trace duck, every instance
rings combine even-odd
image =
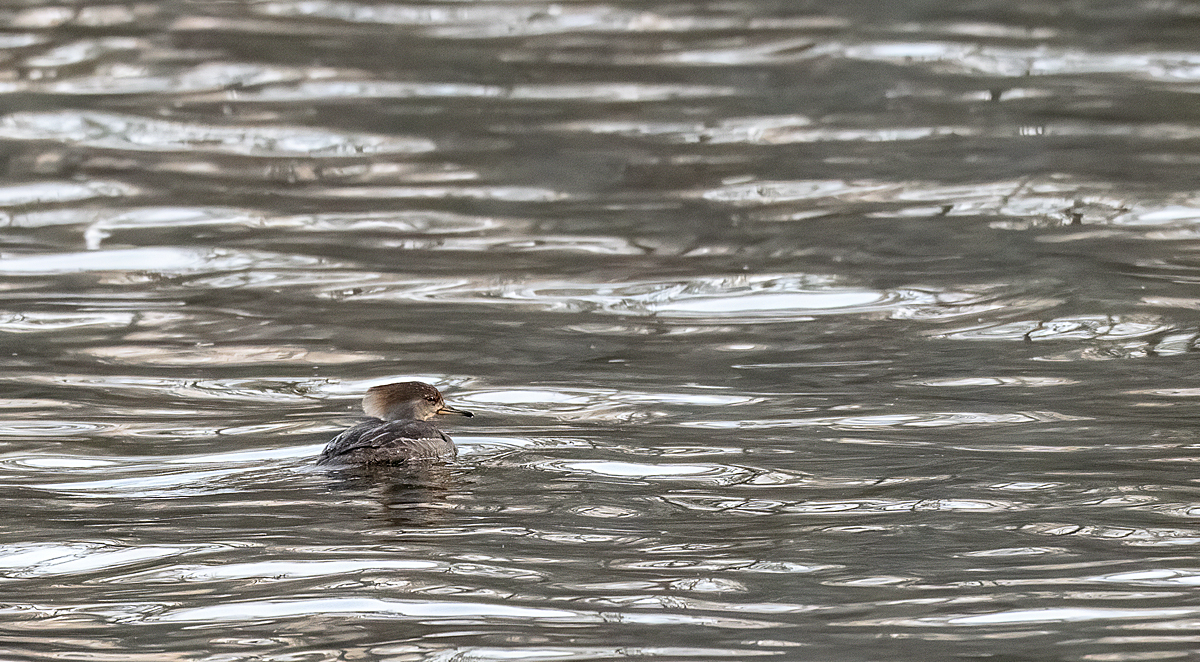
[[[421,382],[411,381],[376,386],[367,390],[362,402],[363,411],[370,418],[340,433],[326,445],[317,461],[317,465],[354,465],[393,464],[454,459],[457,455],[457,450],[451,438],[431,420],[440,415],[452,415],[472,417],[472,413],[446,405],[441,392],[434,386]]]

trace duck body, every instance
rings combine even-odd
[[[412,420],[386,421],[372,417],[344,431],[328,443],[321,455],[318,464],[369,464],[402,462],[413,460],[452,459],[458,454],[452,439],[431,422]]]
[[[318,465],[332,465],[395,464],[433,460],[452,459],[458,454],[452,439],[429,420],[437,415],[451,414],[471,417],[472,413],[452,408],[445,404],[441,394],[435,387],[419,382],[405,382],[374,387],[368,390],[363,402],[364,409],[370,418],[344,431],[327,444],[317,461]]]

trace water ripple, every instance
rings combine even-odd
[[[99,180],[84,182],[49,181],[16,185],[0,186],[0,207],[20,207],[106,198],[127,198],[137,196],[140,192],[137,188],[123,183]],[[21,225],[11,217],[0,217],[0,227],[16,225]]]
[[[777,651],[742,648],[714,648],[671,646],[626,646],[608,647],[586,646],[554,646],[522,644],[519,649],[473,646],[457,646],[449,650],[433,650],[431,645],[411,646],[373,646],[374,651],[396,654],[413,654],[428,662],[459,662],[463,660],[505,660],[517,658],[547,662],[577,662],[608,659],[621,660],[633,657],[643,657],[647,659],[670,658],[692,659],[711,658],[737,658],[779,655]]]
[[[168,568],[108,578],[105,582],[124,584],[134,583],[219,582],[227,580],[241,580],[282,581],[318,577],[341,577],[367,571],[412,570],[429,570],[441,573],[449,570],[449,564],[422,560],[369,559],[309,560],[294,559],[283,561],[265,561],[216,565],[174,565]]]
[[[321,259],[293,254],[280,254],[252,251],[238,251],[220,248],[198,249],[167,247],[148,247],[143,248],[117,249],[20,256],[6,255],[0,263],[0,274],[23,275],[61,274],[100,271],[176,273],[243,270],[250,267],[265,268],[310,268],[324,263]]]
[[[1124,74],[1136,78],[1175,82],[1194,82],[1200,78],[1200,54],[1192,52],[1104,52],[1039,45],[1033,48],[1012,48],[966,43],[928,41],[924,42],[879,42],[842,46],[828,44],[828,51],[838,50],[846,58],[885,62],[900,66],[928,67],[936,65],[941,71],[1014,77],[1113,74]]]
[[[1092,577],[1090,581],[1141,586],[1200,586],[1200,574],[1193,570],[1183,569],[1160,568],[1160,569],[1119,572]]]
[[[127,151],[178,152],[191,154],[212,152],[252,156],[291,157],[296,156],[344,157],[377,154],[415,154],[435,150],[434,144],[427,139],[390,136],[340,133],[303,127],[206,125],[86,111],[20,112],[0,118],[0,138],[25,141],[46,140],[95,148]]]
[[[243,379],[197,379],[182,377],[154,377],[135,375],[109,375],[101,377],[92,374],[29,375],[22,382],[71,387],[77,393],[84,388],[91,395],[81,398],[78,394],[73,402],[78,403],[92,397],[99,401],[105,401],[117,396],[140,398],[156,398],[167,396],[175,400],[194,400],[200,403],[215,401],[253,402],[282,404],[299,404],[334,395],[350,395],[348,388],[359,394],[366,388],[357,384],[347,387],[324,378],[305,379],[260,377]],[[62,400],[61,405],[70,404]]]
[[[761,498],[741,498],[718,495],[692,494],[678,494],[663,498],[663,501],[689,511],[716,512],[762,516],[783,513],[824,516],[836,514],[861,515],[906,512],[942,511],[953,512],[997,512],[1027,510],[1028,506],[1019,502],[990,499],[947,499],[901,500],[869,499],[833,501],[796,501]]]
[[[1188,196],[1133,200],[1114,194],[1111,184],[1094,181],[1033,177],[1025,179],[958,185],[919,181],[831,180],[783,180],[744,182],[734,181],[715,188],[678,193],[683,198],[697,198],[742,209],[750,220],[774,222],[802,220],[841,210],[852,204],[874,218],[985,217],[990,228],[1016,230],[1084,224],[1095,226],[1146,227],[1142,236],[1159,239],[1174,239],[1180,230],[1165,234],[1163,228],[1186,228],[1194,225],[1193,200]],[[756,130],[752,124],[729,135],[735,141],[765,140],[774,134],[770,118],[764,118],[765,124]],[[1078,241],[1097,236],[1094,226],[1090,232],[1040,236],[1035,240],[1043,242]]]
[[[582,612],[540,607],[527,607],[468,602],[428,601],[346,597],[286,600],[264,600],[170,610],[151,619],[157,621],[184,622],[205,622],[248,621],[313,615],[350,614],[379,618],[414,618],[434,620],[451,620],[464,623],[479,622],[491,619],[535,619],[541,621],[596,622],[596,616]]]
[[[738,320],[742,322],[802,321],[816,315],[887,313],[902,319],[934,319],[978,314],[983,310],[1004,307],[1004,302],[994,301],[984,292],[964,292],[909,289],[875,290],[838,285],[831,277],[805,274],[781,274],[692,279],[687,281],[628,281],[613,284],[570,281],[533,281],[496,285],[463,280],[402,282],[365,284],[349,296],[356,299],[393,299],[430,300],[529,307],[552,311],[589,312],[710,320]]]
[[[0,36],[0,51],[6,51],[25,48],[47,43],[50,39],[45,35],[31,33],[7,32]],[[32,27],[21,25],[15,19],[12,23],[13,27]]]
[[[918,380],[908,382],[916,385],[938,387],[955,388],[985,386],[1014,387],[1030,387],[1034,388],[1078,384],[1077,380],[1062,377],[1042,376],[979,376],[973,377]]]
[[[0,423],[0,437],[70,437],[78,435],[114,430],[117,426],[112,424],[76,421],[72,422],[66,421],[22,420],[7,419]]]
[[[170,558],[223,548],[218,545],[153,545],[123,546],[111,543],[21,543],[0,545],[0,577],[16,579],[45,576],[57,576],[92,573],[150,561]]]
[[[670,480],[708,484],[730,485],[744,482],[753,472],[743,468],[717,464],[656,463],[655,464],[615,461],[593,460],[555,460],[535,463],[540,468],[569,473],[586,474],[617,478],[649,480]]]
[[[1194,546],[1200,543],[1200,530],[1177,528],[1153,527],[1132,527],[1059,523],[1035,523],[1022,526],[1020,530],[1033,534],[1060,537],[1076,537],[1117,542],[1125,545],[1141,547],[1157,547]]]
[[[103,233],[103,239],[118,231],[158,228],[210,228],[216,226],[306,232],[425,234],[439,236],[481,232],[501,228],[512,230],[526,229],[533,222],[486,216],[474,216],[429,210],[399,210],[392,212],[334,212],[297,215],[280,215],[269,211],[223,207],[150,207],[122,208],[110,206],[104,209],[37,210],[11,214],[11,224],[15,227],[38,228],[74,224],[86,224],[88,233]],[[91,251],[99,247],[89,245]],[[4,195],[0,188],[0,201]]]
[[[606,565],[613,570],[680,570],[710,572],[730,572],[773,575],[782,574],[810,574],[845,568],[838,564],[805,564],[787,561],[763,560],[748,558],[711,557],[672,557],[649,560],[638,560],[620,559]]]
[[[610,420],[618,418],[659,415],[655,410],[646,408],[651,405],[720,408],[748,405],[763,401],[761,397],[716,392],[712,389],[656,393],[633,390],[591,389],[563,389],[506,388],[481,391],[468,390],[454,394],[454,400],[465,405],[474,404],[496,413],[511,413],[525,416],[552,415],[563,420]]]
[[[93,327],[106,328],[127,328],[138,319],[138,314],[127,312],[65,313],[38,312],[6,313],[0,312],[0,333],[37,333],[63,331]]]
[[[137,66],[127,62],[116,64],[97,63],[90,75],[73,75],[55,70],[44,78],[0,83],[0,88],[8,92],[33,92],[47,94],[102,96],[154,94],[190,95],[203,98],[203,93],[230,88],[255,87],[335,75],[332,71],[316,68],[281,67],[250,63],[224,62],[208,62],[189,68],[164,70],[163,64]],[[42,68],[52,67],[50,63],[27,61],[26,66]]]
[[[191,95],[189,101],[226,101],[236,103],[287,103],[372,99],[479,99],[519,102],[645,103],[679,99],[727,97],[737,94],[736,88],[713,86],[683,85],[656,85],[641,83],[550,84],[499,86],[452,83],[434,83],[347,79],[313,80],[297,83],[264,85],[252,90]],[[528,127],[510,127],[509,132],[529,131]]]
[[[1070,421],[1087,420],[1089,418],[1048,411],[1020,411],[1004,413],[970,412],[938,412],[826,417],[811,418],[712,420],[684,421],[676,424],[682,427],[709,429],[755,429],[798,428],[814,426],[838,429],[863,429],[901,427],[932,428],[978,425],[1020,424],[1053,421]]]
[[[811,19],[798,23],[785,20],[753,19],[714,13],[706,15],[680,14],[653,11],[642,8],[634,10],[603,3],[555,4],[501,4],[433,6],[423,5],[382,5],[333,0],[269,1],[254,6],[264,15],[294,19],[320,18],[354,23],[421,28],[427,35],[455,39],[477,39],[522,37],[571,33],[597,33],[614,32],[624,34],[724,30],[740,27],[796,27],[800,25],[838,25],[837,19]]]
[[[340,241],[349,242],[357,233],[362,243],[376,249],[464,251],[559,251],[598,254],[645,254],[651,250],[629,239],[616,237],[554,234],[538,235],[531,220],[489,216],[475,216],[425,210],[400,210],[395,212],[325,213],[298,215],[280,215],[258,210],[212,207],[144,207],[146,208],[89,210],[79,208],[13,213],[8,221],[12,227],[37,228],[66,225],[84,225],[83,236],[89,250],[99,250],[105,242],[137,243],[141,231],[152,229],[190,230],[197,233],[218,230],[231,233],[258,231],[284,231],[296,236],[302,233],[336,233]]]
[[[382,362],[386,357],[380,354],[362,352],[317,350],[301,346],[223,344],[202,347],[155,346],[151,345],[118,345],[100,346],[79,350],[80,354],[92,357],[103,363],[142,366],[256,365],[266,362],[292,363],[324,365]]]
[[[140,475],[100,480],[34,484],[29,486],[46,491],[85,497],[100,498],[118,496],[129,498],[167,498],[204,495],[212,495],[236,492],[237,488],[229,479],[235,476],[255,471],[257,467],[236,467],[195,471]]]
[[[153,5],[139,4],[122,5],[118,4],[103,4],[88,6],[74,7],[50,5],[46,6],[6,8],[3,17],[15,27],[27,29],[46,29],[70,26],[85,28],[114,27],[151,19],[161,11]]]
[[[1200,614],[1200,609],[1187,607],[1175,608],[1101,608],[1076,606],[1067,607],[1032,609],[1017,609],[978,614],[963,614],[913,619],[874,619],[870,621],[854,621],[853,625],[870,625],[874,626],[893,625],[912,627],[972,627],[1019,624],[1039,624],[1085,622],[1094,621],[1159,619]]]
[[[1066,340],[1095,340],[1118,341],[1145,338],[1173,329],[1152,315],[1135,315],[1123,316],[1097,315],[1060,318],[1042,321],[1003,322],[972,326],[940,333],[939,337],[967,340],[1016,340],[1030,342]]]
[[[773,622],[724,616],[636,612],[607,613],[546,607],[530,607],[508,604],[440,600],[436,601],[365,597],[335,597],[331,598],[286,599],[246,601],[192,608],[172,609],[146,619],[155,622],[238,622],[311,616],[353,615],[363,618],[394,619],[415,619],[421,622],[447,622],[465,625],[514,620],[569,624],[620,623],[653,625],[688,624],[737,629],[775,627]]]
[[[552,126],[556,130],[621,135],[635,137],[653,137],[674,143],[691,144],[725,144],[780,145],[797,143],[840,142],[880,142],[913,141],[933,138],[974,136],[981,132],[977,129],[965,126],[901,126],[864,128],[829,126],[811,126],[812,121],[804,116],[786,115],[778,116],[731,118],[724,119],[714,125],[705,123],[672,123],[600,121],[581,121]],[[771,183],[754,184],[754,187],[770,188]],[[887,188],[886,184],[877,184],[878,188]],[[710,199],[720,199],[715,193]]]

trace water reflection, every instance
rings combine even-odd
[[[367,494],[378,501],[382,517],[391,525],[401,528],[434,526],[448,524],[446,510],[450,505],[446,499],[463,486],[463,479],[452,466],[431,461],[400,465],[370,465],[342,468],[328,472],[333,494],[344,493],[356,496]]]

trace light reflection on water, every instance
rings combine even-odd
[[[718,5],[302,2],[0,7],[0,157],[6,165],[0,187],[0,505],[0,582],[10,589],[0,615],[0,659],[47,660],[87,655],[126,660],[389,659],[452,660],[1045,658],[1091,660],[1183,659],[1195,654],[1195,453],[1197,228],[1194,11],[1179,3],[967,5],[724,2]],[[436,384],[476,418],[446,422],[461,454],[449,465],[328,471],[313,464],[325,441],[355,420],[366,388],[412,378]]]

